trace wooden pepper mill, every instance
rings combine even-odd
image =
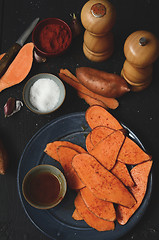
[[[92,61],[98,62],[103,61],[107,59],[112,55],[114,48],[114,41],[113,34],[111,30],[115,23],[116,16],[116,12],[114,7],[109,1],[105,0],[89,0],[83,7],[81,13],[81,21],[85,29],[84,37],[83,50],[86,57]]]
[[[153,64],[159,55],[159,42],[157,38],[151,33],[147,31],[137,31],[128,36],[128,37],[125,42],[124,47],[124,52],[126,59],[124,63],[123,68],[121,72],[121,74],[124,78],[130,85],[132,91],[139,91],[143,90],[147,87],[148,87],[152,80]]]

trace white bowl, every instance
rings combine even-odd
[[[64,85],[60,79],[54,75],[47,73],[40,73],[30,78],[25,85],[23,91],[23,99],[26,106],[33,112],[37,114],[48,114],[53,112],[59,108],[62,104],[64,101],[66,95],[66,91]],[[54,107],[49,111],[41,111],[34,106],[33,105],[30,100],[30,90],[34,83],[40,79],[49,79],[55,82],[58,86],[60,91],[60,95],[58,101]]]

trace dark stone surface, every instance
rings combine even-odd
[[[62,116],[69,113],[85,111],[89,106],[77,96],[76,91],[66,84],[67,95],[64,104],[54,113],[47,115],[37,115],[31,112],[24,106],[21,111],[9,118],[4,118],[3,107],[8,98],[11,97],[22,100],[22,90],[27,80],[32,76],[38,73],[47,72],[57,75],[60,68],[69,68],[74,74],[76,66],[87,66],[92,67],[110,72],[120,73],[125,58],[123,52],[123,45],[128,35],[135,31],[143,29],[153,32],[159,38],[159,7],[158,0],[135,0],[131,1],[121,0],[111,0],[117,11],[117,19],[113,30],[115,37],[115,51],[111,58],[104,62],[100,63],[91,62],[85,58],[82,50],[83,34],[72,42],[72,45],[66,54],[62,56],[50,59],[45,64],[39,64],[34,61],[32,68],[25,80],[18,85],[5,90],[0,93],[0,136],[5,145],[10,157],[10,165],[6,176],[0,176],[0,240],[31,240],[36,239],[43,240],[49,239],[41,233],[30,221],[27,217],[21,205],[18,194],[16,180],[18,163],[21,155],[27,143],[34,134],[42,127],[57,117]],[[116,110],[111,111],[117,119],[122,122],[133,131],[143,143],[148,152],[152,155],[154,161],[153,168],[153,192],[150,204],[142,219],[136,227],[126,236],[121,240],[155,240],[159,239],[159,218],[158,195],[159,170],[158,159],[159,153],[158,149],[159,123],[159,61],[157,60],[154,65],[152,85],[144,91],[137,93],[132,92],[124,96],[119,99],[120,105]],[[30,23],[36,17],[44,18],[51,17],[57,17],[62,19],[69,23],[70,19],[70,13],[75,12],[79,18],[82,7],[86,2],[85,0],[78,1],[68,0],[60,0],[56,1],[50,0],[0,0],[0,49],[1,53],[5,52],[17,39],[22,32]],[[27,41],[31,41],[31,35]]]

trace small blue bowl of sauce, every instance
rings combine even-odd
[[[23,195],[26,201],[32,206],[39,209],[48,209],[52,208],[56,206],[61,202],[65,195],[66,194],[67,186],[66,180],[62,172],[57,168],[51,165],[47,165],[43,164],[44,165],[39,165],[31,169],[25,176],[23,180],[22,187],[22,189]]]

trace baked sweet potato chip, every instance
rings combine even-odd
[[[87,135],[86,140],[86,148],[88,152],[92,151],[92,150],[94,147],[91,141],[91,132]]]
[[[134,182],[128,170],[126,165],[124,163],[117,161],[115,165],[111,171],[114,175],[122,181],[125,186],[130,187],[134,186]]]
[[[93,130],[92,128],[91,135],[91,141],[94,146],[109,135],[114,132],[114,130],[110,128],[103,126],[99,126],[95,127]]]
[[[85,149],[84,149],[80,146],[72,143],[68,141],[53,141],[55,142],[48,143],[44,151],[45,153],[54,159],[54,160],[59,161],[58,155],[57,152],[57,148],[62,145],[62,146],[66,146],[71,148],[80,153],[85,152],[86,152]]]
[[[77,196],[75,199],[75,206],[78,212],[89,226],[97,230],[98,231],[103,231],[114,230],[115,225],[114,222],[108,221],[101,219],[96,216],[90,211],[89,210],[85,204],[79,192]]]
[[[152,165],[151,156],[146,153],[132,140],[127,135],[125,138],[125,130],[115,118],[106,110],[102,107],[95,105],[86,110],[85,118],[88,124],[93,130],[86,136],[86,147],[87,151],[81,147],[68,141],[55,141],[51,143],[48,143],[44,151],[51,157],[60,162],[63,168],[69,187],[75,190],[78,194],[75,200],[75,209],[71,217],[76,220],[83,220],[90,226],[99,231],[104,231],[113,230],[115,227],[114,221],[117,220],[122,225],[126,224],[129,219],[135,212],[143,201],[146,192],[149,173]],[[127,165],[127,164],[136,165],[130,172]],[[117,204],[114,209],[114,203]]]
[[[95,105],[90,107],[89,107],[86,112],[85,115],[86,120],[88,124],[91,128],[92,129],[98,126],[105,126],[111,128],[115,130],[122,129],[122,127],[118,121],[104,108],[100,106]]]
[[[144,198],[146,192],[148,180],[148,178],[152,165],[152,161],[148,161],[137,165],[131,170],[131,174],[135,183],[135,186],[131,187],[130,190],[134,196],[137,201],[135,205],[131,208],[129,209],[119,205],[117,209],[117,221],[122,225],[126,224],[130,218],[140,206]]]
[[[75,209],[72,215],[72,218],[75,220],[83,220],[83,219],[78,212],[77,209]]]
[[[98,217],[108,221],[115,221],[116,217],[116,214],[115,209],[113,203],[103,200],[102,200],[98,198],[86,187],[80,190],[81,196],[86,205],[90,211],[96,215]]]
[[[75,156],[72,161],[72,164],[75,170],[82,181],[92,192],[96,197],[104,200],[120,204],[127,207],[131,208],[136,202],[136,201],[132,195],[119,179],[118,179],[110,172],[99,163],[94,157],[87,153],[83,153]]]
[[[91,152],[89,153],[92,155],[106,168],[109,170],[111,170],[114,166],[116,162],[118,154],[122,145],[124,141],[125,137],[122,131],[118,130],[119,131],[115,131],[111,134],[105,138],[97,144],[95,146]]]
[[[118,156],[118,160],[126,164],[135,165],[140,163],[151,159],[151,156],[147,154],[132,140],[128,137],[127,136],[122,147],[120,151]]]
[[[63,168],[65,176],[67,180],[68,186],[72,189],[80,189],[84,187],[85,186],[80,179],[72,166],[72,160],[74,156],[78,154],[78,152],[68,147],[64,146],[60,146],[57,148],[57,152],[59,160],[60,163]]]

